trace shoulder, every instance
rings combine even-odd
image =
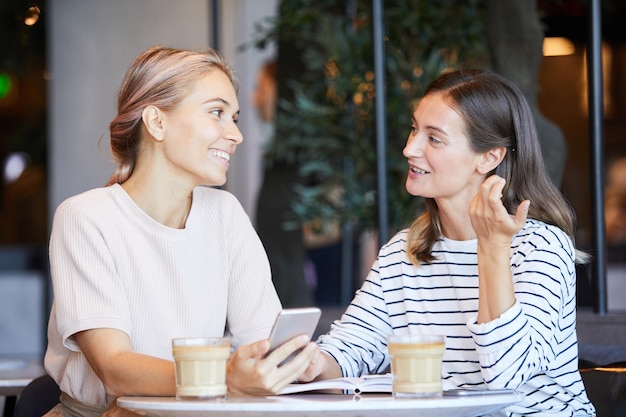
[[[69,213],[70,214],[77,214],[83,212],[91,212],[103,210],[107,210],[115,199],[113,186],[107,187],[95,188],[67,198],[57,207],[56,211],[57,215]]]
[[[406,253],[407,253],[407,230],[402,230],[394,235],[390,240],[381,247],[378,253],[378,263],[381,268],[385,268],[389,266],[398,265],[409,263]]]
[[[115,229],[119,223],[133,216],[133,207],[126,201],[129,197],[124,198],[123,189],[118,185],[110,186],[92,189],[70,197],[63,201],[57,208],[54,214],[52,228],[55,236],[60,231],[69,235],[77,233],[77,231],[98,230],[98,233]]]
[[[220,189],[207,186],[199,186],[194,189],[195,195],[199,197],[203,203],[212,205],[227,206],[240,207],[241,205],[235,196],[231,193],[225,190]]]
[[[574,247],[572,242],[568,235],[562,230],[556,226],[550,225],[538,220],[529,219],[524,226],[516,235],[513,240],[512,245],[512,249],[519,248],[532,247],[533,249],[546,250],[567,254],[567,257],[574,257],[575,253]]]
[[[398,232],[386,243],[381,247],[381,253],[386,253],[395,252],[403,250],[406,250],[407,239],[408,233],[408,229],[405,229]]]
[[[523,228],[516,234],[515,239],[528,240],[542,240],[547,242],[545,243],[566,242],[571,243],[569,236],[561,229],[556,226],[548,224],[538,220],[528,219]]]
[[[245,218],[249,218],[240,202],[233,194],[228,191],[207,186],[199,186],[194,189],[194,198],[201,207],[202,212],[211,214],[211,217],[218,212],[223,223],[240,222]]]

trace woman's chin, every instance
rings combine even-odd
[[[220,178],[210,177],[212,178],[207,178],[203,179],[199,185],[210,187],[221,187],[225,185],[226,183],[226,178]]]

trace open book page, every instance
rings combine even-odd
[[[307,383],[294,383],[286,386],[279,394],[287,394],[314,391],[326,391],[339,390],[349,394],[374,393],[372,392],[385,393],[392,393],[392,379],[391,374],[382,374],[380,375],[366,375],[359,377],[346,377],[334,379],[318,381]]]

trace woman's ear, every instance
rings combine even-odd
[[[152,137],[158,141],[162,141],[165,138],[164,131],[163,115],[160,109],[155,106],[147,106],[142,113],[142,120],[147,131]]]
[[[487,174],[495,169],[501,162],[504,158],[507,151],[506,147],[496,147],[484,153],[482,156],[478,169],[481,174]]]

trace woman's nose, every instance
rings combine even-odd
[[[403,149],[403,154],[406,158],[418,156],[422,154],[421,148],[418,142],[417,135],[409,134],[405,147]]]
[[[226,133],[225,137],[236,144],[240,144],[243,140],[243,136],[236,123],[233,121],[231,126],[227,133]]]

